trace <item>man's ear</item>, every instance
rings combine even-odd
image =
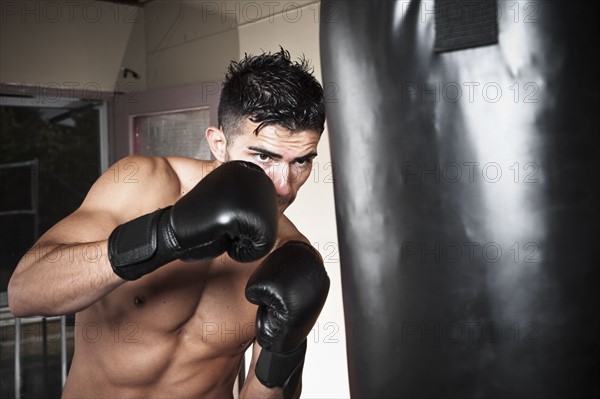
[[[210,147],[212,153],[216,160],[221,162],[225,162],[226,154],[227,140],[223,131],[217,128],[213,127],[208,127],[205,134],[206,139]]]

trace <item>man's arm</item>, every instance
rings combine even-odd
[[[327,298],[330,282],[319,253],[309,244],[304,241],[293,240],[287,242],[268,255],[251,276],[246,287],[246,298],[252,303],[258,305],[256,320],[256,339],[249,383],[260,384],[270,388],[283,388],[279,393],[285,399],[300,395],[300,382],[307,345],[307,337],[318,317]]]
[[[261,352],[262,346],[255,340],[253,344],[252,356],[245,382],[240,393],[240,399],[251,398],[264,398],[268,399],[275,398],[284,398],[283,388],[279,387],[268,388],[260,382],[256,376],[255,371],[255,366]],[[309,240],[299,232],[295,225],[283,214],[279,222],[278,235],[279,233],[278,245],[290,241],[302,241],[309,244]],[[302,379],[300,372],[297,386],[293,394],[292,398],[299,398],[302,390]]]
[[[79,210],[54,228],[40,240],[40,244],[54,244],[50,255],[24,261],[19,264],[9,284],[9,305],[16,316],[38,314],[61,314],[74,312],[85,308],[127,280],[135,280],[175,260],[209,260],[227,251],[232,258],[241,262],[257,260],[266,255],[274,245],[277,228],[277,198],[274,186],[262,169],[252,163],[233,161],[219,166],[180,198],[180,180],[164,158],[142,158],[138,167],[140,177],[136,188],[113,188],[106,182],[113,177],[104,174],[95,185]],[[92,263],[88,254],[90,246],[96,250]],[[52,262],[58,256],[58,262]]]
[[[240,399],[260,398],[269,399],[280,399],[284,398],[283,388],[279,387],[273,387],[271,388],[267,387],[260,382],[256,376],[255,371],[255,366],[262,349],[259,343],[255,341],[253,345],[252,353],[252,357],[247,376],[243,387],[240,394]],[[300,374],[297,386],[291,398],[296,399],[300,397],[302,386],[301,374]]]
[[[95,182],[80,207],[45,233],[32,248],[22,257],[8,284],[9,305],[12,313],[20,317],[36,315],[58,315],[77,312],[87,307],[125,282],[113,272],[107,254],[107,238],[117,225],[146,211],[167,205],[169,197],[178,192],[179,184],[177,177],[165,159],[154,159],[142,157],[128,157],[115,164]],[[148,186],[148,182],[154,180],[161,185],[160,195],[152,194],[154,189]]]

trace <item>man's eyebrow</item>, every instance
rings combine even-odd
[[[247,149],[263,154],[275,159],[281,159],[284,157],[280,154],[274,153],[270,151],[263,148],[252,146],[248,146]],[[293,162],[308,160],[317,156],[318,154],[315,152],[311,152],[303,156],[295,158]]]
[[[248,146],[247,149],[263,154],[267,155],[272,158],[277,159],[282,159],[283,157],[281,154],[277,154],[262,148],[253,146]]]
[[[318,155],[316,152],[312,152],[300,157],[294,159],[295,162],[309,160],[317,156]]]

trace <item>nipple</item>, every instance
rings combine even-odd
[[[142,307],[144,304],[146,300],[143,296],[136,295],[134,298],[133,302],[136,307]]]

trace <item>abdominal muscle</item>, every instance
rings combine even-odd
[[[162,340],[159,344],[153,346],[147,345],[136,351],[124,351],[120,353],[108,351],[94,361],[92,357],[85,358],[83,354],[74,357],[71,372],[63,394],[63,398],[84,398],[88,397],[99,398],[127,397],[138,398],[185,398],[212,397],[227,398],[232,396],[233,386],[241,360],[241,354],[215,357],[211,357],[194,354],[177,343]]]
[[[126,283],[98,302],[77,314],[74,332],[75,348],[73,359],[62,398],[95,398],[130,397],[140,398],[231,397],[243,354],[254,338],[254,318],[257,308],[244,299],[244,286],[254,267],[249,264],[239,264],[228,259],[197,264],[174,262],[139,280]]]

